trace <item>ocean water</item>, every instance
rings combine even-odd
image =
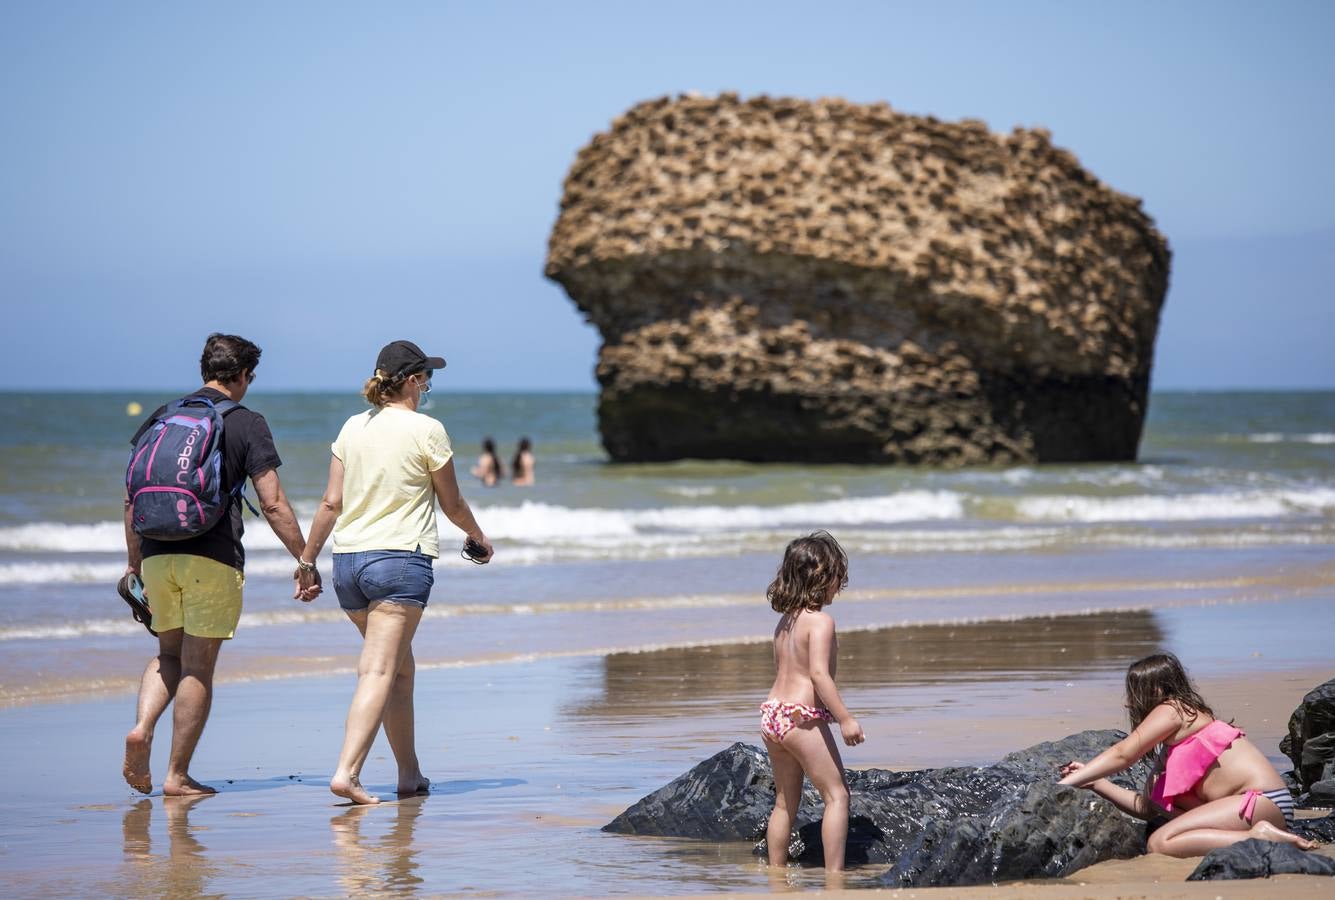
[[[748,638],[768,629],[763,592],[787,540],[816,528],[830,529],[851,553],[851,613],[861,626],[1051,612],[1124,606],[1166,578],[1215,594],[1331,561],[1335,544],[1335,393],[1155,393],[1138,463],[973,468],[958,470],[687,461],[652,465],[610,465],[597,441],[594,394],[453,394],[437,390],[426,412],[443,420],[456,448],[463,489],[498,552],[492,566],[472,567],[451,550],[442,554],[430,615],[452,617],[471,642],[441,640],[423,660],[443,664],[537,653],[572,653]],[[53,696],[94,683],[114,690],[121,651],[138,654],[145,638],[112,590],[125,564],[120,499],[129,438],[140,418],[126,414],[130,402],[150,410],[170,395],[106,393],[0,394],[0,648],[0,702],[41,699],[23,674],[33,659],[85,647],[107,664],[42,688]],[[252,634],[252,671],[281,675],[286,646],[303,646],[327,628],[346,628],[330,593],[309,607],[292,602],[287,583],[293,564],[263,520],[247,516],[248,586],[243,633]],[[299,515],[308,521],[323,487],[330,441],[345,418],[364,408],[355,393],[254,393],[246,404],[267,416],[284,460],[280,475]],[[507,459],[521,434],[535,441],[537,486],[484,488],[467,474],[484,436],[494,436]],[[442,519],[443,547],[462,537]],[[973,603],[957,603],[956,591],[973,592]],[[615,613],[589,627],[591,613]]]

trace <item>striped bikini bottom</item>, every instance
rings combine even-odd
[[[1242,795],[1242,803],[1239,809],[1239,816],[1249,823],[1253,823],[1255,803],[1258,797],[1265,797],[1273,802],[1280,810],[1288,827],[1292,828],[1295,820],[1295,803],[1289,791],[1284,788],[1279,788],[1265,791],[1249,790]]]

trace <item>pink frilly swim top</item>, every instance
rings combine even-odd
[[[1163,772],[1157,780],[1151,793],[1151,799],[1165,810],[1172,811],[1177,798],[1191,793],[1209,768],[1224,751],[1238,738],[1246,735],[1243,731],[1223,721],[1216,720],[1168,749]]]

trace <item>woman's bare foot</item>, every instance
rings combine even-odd
[[[141,793],[148,794],[152,789],[152,781],[150,771],[150,763],[152,736],[137,727],[126,735],[124,760],[122,773],[127,784]]]
[[[1281,829],[1266,821],[1262,820],[1254,823],[1249,832],[1249,836],[1256,839],[1293,844],[1304,850],[1310,850],[1316,847],[1314,843],[1288,831]]]
[[[357,804],[376,804],[380,802],[379,798],[369,794],[361,785],[357,776],[336,774],[330,781],[330,791],[336,795],[352,801]]]
[[[198,782],[187,774],[178,778],[168,775],[163,785],[163,795],[171,797],[185,797],[207,795],[217,793],[216,789]]]
[[[430,782],[427,777],[418,772],[408,776],[400,775],[396,791],[401,796],[429,793]]]

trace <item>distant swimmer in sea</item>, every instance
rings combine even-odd
[[[512,474],[512,483],[517,486],[531,486],[535,484],[535,460],[532,451],[532,445],[529,437],[521,437],[516,452],[512,460],[511,470]]]
[[[829,725],[837,722],[844,743],[851,747],[865,742],[863,728],[845,706],[836,687],[837,645],[834,619],[824,610],[847,583],[848,564],[844,551],[830,534],[820,531],[792,541],[766,594],[774,611],[782,614],[772,638],[776,677],[766,702],[761,707],[761,731],[773,768],[776,796],[766,835],[769,865],[786,866],[790,834],[801,802],[804,773],[822,797],[824,808],[821,834],[827,873],[844,870],[849,806],[849,792],[840,755]]]
[[[1161,652],[1131,664],[1126,675],[1126,707],[1132,728],[1131,734],[1087,763],[1073,761],[1062,768],[1059,784],[1088,788],[1128,813],[1146,820],[1168,818],[1148,839],[1148,851],[1181,858],[1201,856],[1211,850],[1248,839],[1291,843],[1308,850],[1314,845],[1289,830],[1294,820],[1294,801],[1280,774],[1240,728],[1215,717],[1174,655]],[[1140,793],[1114,784],[1106,778],[1125,770],[1150,753],[1155,753],[1153,772]]]
[[[485,437],[482,443],[482,453],[470,474],[480,479],[485,487],[495,487],[504,477],[504,470],[496,450],[495,441],[490,437]]]
[[[363,395],[372,408],[347,420],[332,446],[328,482],[299,562],[298,593],[304,597],[319,591],[315,562],[332,532],[334,587],[341,608],[363,636],[357,685],[346,720],[344,743],[329,787],[333,793],[359,804],[379,803],[359,782],[363,767],[382,723],[398,768],[397,792],[402,795],[427,792],[430,781],[422,774],[415,746],[414,680],[415,666],[411,643],[431,593],[439,542],[435,504],[466,535],[474,562],[487,563],[494,552],[458,487],[450,442],[441,421],[417,411],[430,388],[433,371],[445,367],[443,358],[428,356],[412,341],[395,341],[381,349],[372,377],[364,384]]]

